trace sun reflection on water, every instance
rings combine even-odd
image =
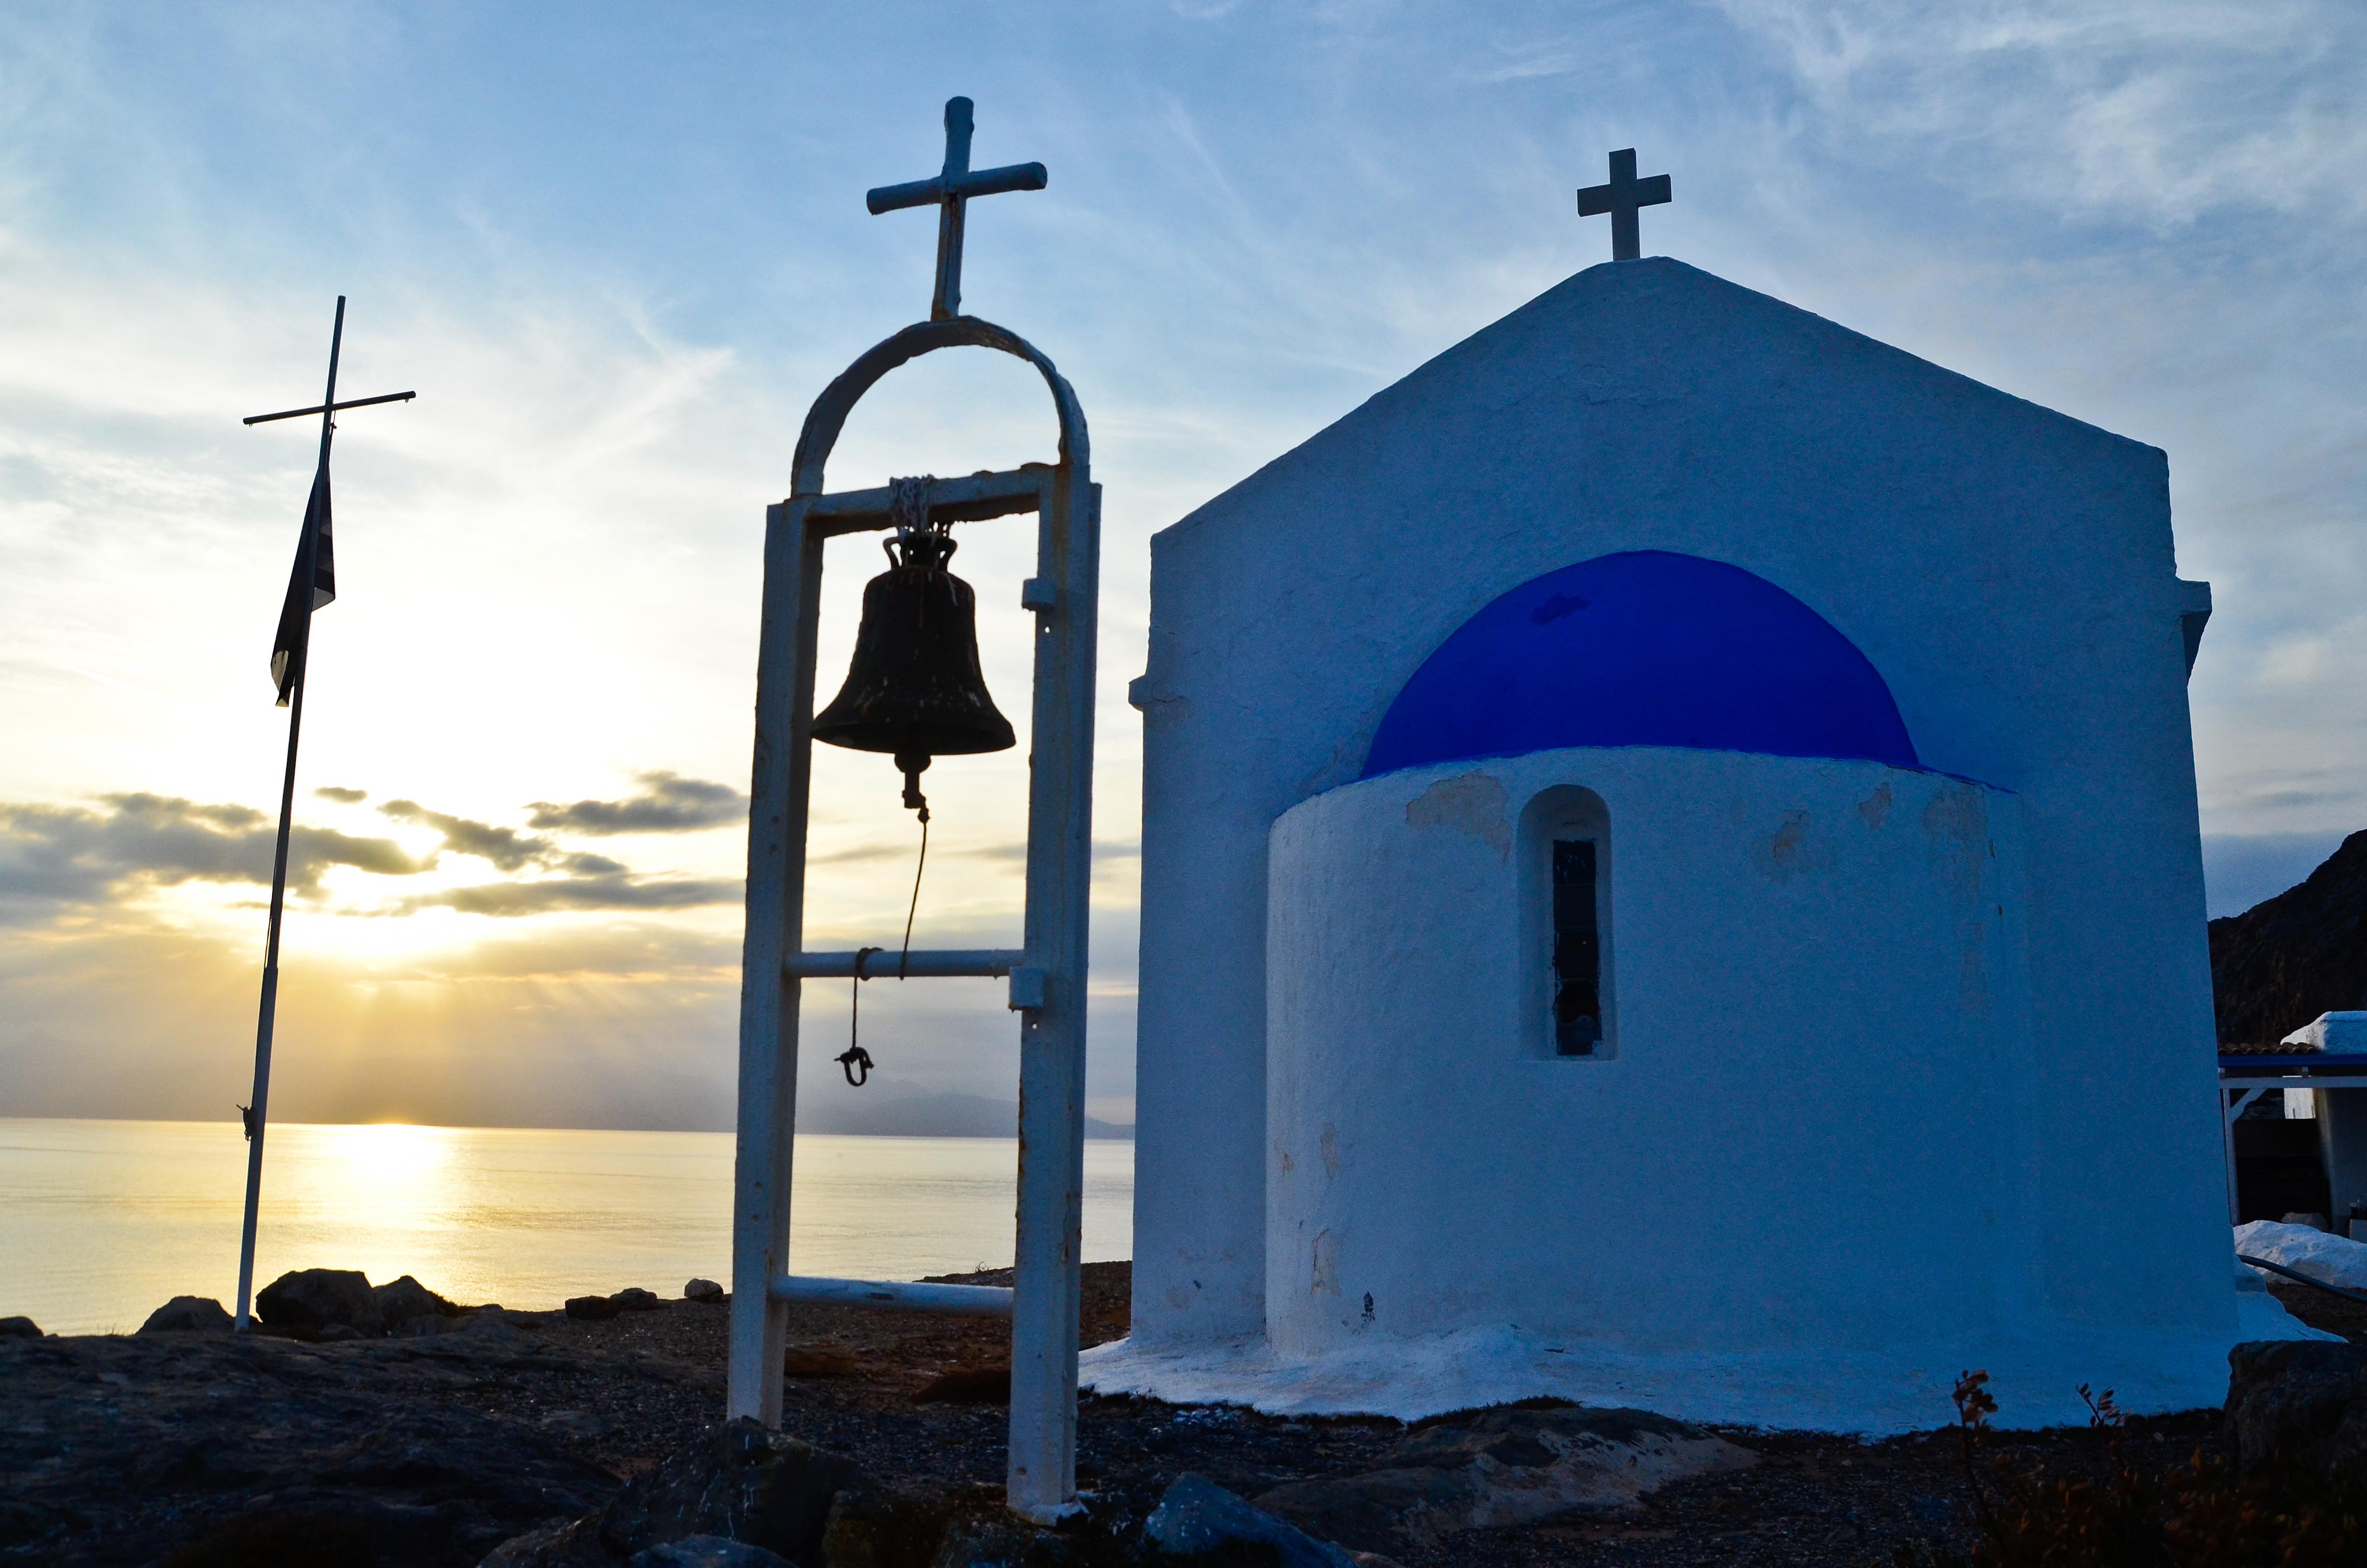
[[[334,1163],[328,1172],[355,1188],[344,1196],[349,1200],[365,1200],[369,1194],[385,1192],[390,1183],[412,1184],[410,1201],[416,1202],[418,1183],[440,1175],[448,1163],[450,1130],[392,1121],[323,1128],[324,1150]]]
[[[454,1300],[550,1309],[569,1296],[640,1285],[672,1296],[691,1275],[728,1278],[732,1157],[730,1134],[448,1128],[393,1122],[361,1125],[277,1123],[268,1132],[256,1274],[258,1285],[290,1268],[357,1268],[379,1284],[407,1273]],[[0,1313],[27,1312],[52,1332],[129,1331],[173,1294],[232,1298],[246,1158],[237,1124],[115,1122],[0,1119]],[[1015,1144],[1012,1140],[798,1137],[792,1255],[802,1271],[898,1279],[1010,1262]],[[1093,1140],[1085,1149],[1085,1257],[1125,1257],[1130,1249],[1132,1147]]]

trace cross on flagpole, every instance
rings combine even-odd
[[[335,597],[331,560],[329,465],[336,411],[414,398],[413,391],[338,403],[335,393],[345,297],[337,298],[324,398],[321,405],[247,417],[246,426],[317,414],[323,416],[316,472],[273,658],[273,673],[281,703],[291,707],[258,1019],[254,1083],[250,1105],[241,1107],[249,1152],[234,1327],[240,1333],[251,1328],[250,1310],[284,901],[291,834],[292,812],[311,612]]]
[[[1640,207],[1669,203],[1672,199],[1670,176],[1663,174],[1638,179],[1636,175],[1637,154],[1634,148],[1609,153],[1609,183],[1577,191],[1578,211],[1581,217],[1609,213],[1613,218],[1614,260],[1633,260],[1641,257],[1639,213]]]
[[[866,209],[875,215],[909,207],[939,205],[940,216],[936,278],[930,320],[948,321],[958,315],[966,202],[970,198],[1014,191],[1045,189],[1048,178],[1044,164],[1031,163],[971,172],[968,165],[973,127],[973,103],[966,96],[948,99],[945,111],[946,150],[940,176],[928,179],[871,189],[866,194]]]

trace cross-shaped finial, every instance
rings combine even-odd
[[[969,167],[973,104],[968,97],[949,98],[945,112],[946,148],[942,173],[934,178],[872,189],[866,194],[867,210],[875,215],[903,208],[936,204],[941,208],[935,290],[930,319],[950,320],[959,313],[965,204],[969,198],[1018,190],[1045,189],[1048,174],[1041,162],[1011,165],[971,173]]]
[[[1614,151],[1609,153],[1610,179],[1606,185],[1582,188],[1577,192],[1578,210],[1580,217],[1610,213],[1613,218],[1614,260],[1629,260],[1640,257],[1639,208],[1671,201],[1670,176],[1659,174],[1638,181],[1636,175],[1637,156],[1634,149]]]

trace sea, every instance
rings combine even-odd
[[[268,1131],[256,1259],[256,1288],[287,1270],[315,1267],[359,1269],[377,1284],[408,1274],[453,1301],[547,1311],[572,1297],[639,1286],[672,1298],[695,1276],[729,1283],[733,1137],[728,1133],[466,1128],[390,1124],[275,1124]],[[128,1333],[175,1294],[234,1301],[246,1150],[237,1123],[0,1118],[0,1316],[26,1314],[49,1333]],[[795,1145],[790,1266],[798,1273],[893,1280],[1011,1265],[1017,1145],[1014,1139],[799,1135]],[[1087,1262],[1130,1256],[1134,1145],[1122,1140],[1086,1142],[1082,1234]]]

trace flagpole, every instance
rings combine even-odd
[[[254,1084],[246,1121],[249,1147],[234,1328],[239,1333],[248,1332],[257,1226],[284,900],[291,833],[293,799],[309,654],[309,640],[317,569],[319,529],[308,507],[299,580],[305,612],[293,656],[290,716],[258,1018]],[[340,295],[336,304],[315,485],[323,483],[328,463],[334,430],[334,396],[345,298]]]

